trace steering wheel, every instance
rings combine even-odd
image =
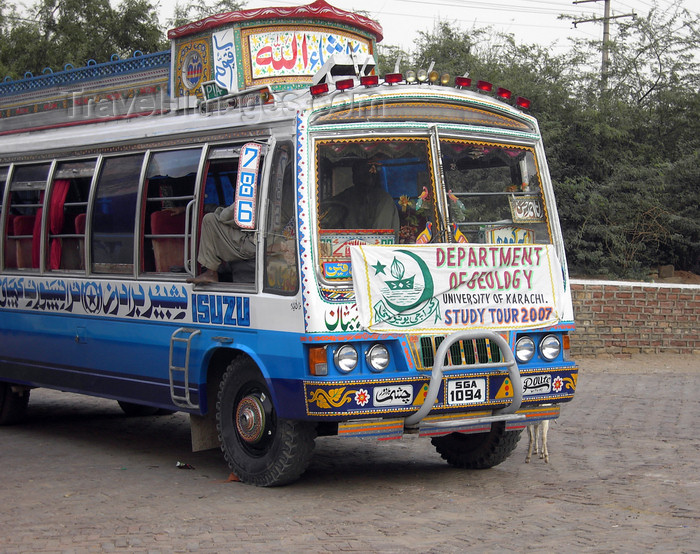
[[[337,200],[325,200],[320,203],[319,210],[319,220],[321,223],[323,228],[331,229],[336,228],[343,228],[342,224],[346,219],[350,212],[348,205]]]

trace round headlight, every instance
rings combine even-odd
[[[558,357],[561,350],[561,345],[560,341],[558,337],[554,335],[546,335],[542,340],[539,347],[541,356],[546,360],[551,361]]]
[[[388,349],[382,344],[376,343],[369,348],[366,353],[365,356],[366,361],[371,370],[375,372],[380,372],[384,370],[388,367],[390,360],[390,355]]]
[[[342,372],[347,373],[353,370],[357,366],[358,358],[358,354],[356,348],[349,344],[344,344],[335,351],[334,358],[334,362],[337,368]]]
[[[533,340],[528,336],[524,336],[517,340],[515,347],[515,356],[518,361],[522,363],[529,362],[533,358],[535,351],[535,345]]]

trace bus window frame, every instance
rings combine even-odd
[[[147,165],[148,154],[152,149],[148,149],[143,151],[137,150],[133,152],[105,155],[100,156],[99,170],[96,166],[96,173],[93,179],[90,204],[90,211],[86,218],[86,266],[88,275],[99,276],[115,276],[121,278],[128,278],[137,279],[138,275],[138,259],[139,251],[136,239],[140,223],[139,219],[141,191]],[[95,271],[93,266],[92,253],[94,230],[92,222],[92,216],[94,212],[99,180],[106,160],[124,157],[133,156],[141,154],[142,158],[139,179],[137,184],[134,217],[134,224],[132,230],[132,250],[131,273],[126,272],[108,271]],[[88,245],[87,235],[89,234],[90,239]]]
[[[18,169],[23,167],[48,165],[46,176],[43,187],[35,190],[43,191],[44,197],[35,207],[34,215],[36,218],[36,211],[42,210],[41,228],[42,232],[40,236],[39,249],[39,267],[22,267],[6,268],[4,264],[5,260],[4,256],[5,250],[3,249],[2,255],[3,271],[8,271],[22,273],[43,273],[43,262],[44,240],[43,234],[44,222],[46,216],[46,198],[49,185],[52,180],[56,165],[56,160],[52,159],[48,161],[35,161],[23,163],[15,163],[11,164],[11,173],[8,169],[8,174],[5,184],[5,197],[2,204],[3,212],[2,226],[5,224],[6,218],[13,205],[11,201],[13,191],[18,190],[13,188],[15,178]],[[10,240],[3,227],[2,231],[3,243]],[[16,245],[17,238],[12,238],[13,245]],[[33,183],[39,183],[42,181],[30,181]],[[32,241],[35,239],[32,232]],[[23,180],[18,183],[24,183]],[[33,190],[29,188],[25,190]],[[14,232],[12,237],[15,237]]]
[[[256,250],[254,261],[254,278],[253,282],[235,281],[219,281],[215,287],[251,293],[257,293],[260,288],[262,267],[261,261],[264,254],[262,234],[266,224],[266,215],[262,205],[267,203],[268,180],[274,147],[277,141],[272,135],[264,138],[251,136],[247,138],[243,137],[238,140],[206,143],[203,151],[202,168],[198,183],[199,187],[196,192],[194,211],[196,215],[196,223],[192,236],[191,248],[192,268],[196,274],[201,269],[197,260],[201,238],[201,225],[204,217],[206,180],[212,161],[234,160],[237,166],[243,146],[249,143],[256,143],[262,145],[261,155],[263,159],[259,167],[258,186],[255,220],[256,224],[255,229],[248,231],[255,234]],[[222,153],[212,157],[211,153],[218,150]],[[224,149],[230,149],[232,153],[228,156]],[[235,183],[233,183],[234,189],[235,196]]]
[[[197,205],[200,186],[203,177],[204,165],[206,161],[207,143],[183,146],[178,148],[166,148],[150,149],[146,151],[137,201],[137,206],[139,211],[136,223],[138,230],[138,240],[135,246],[135,253],[139,262],[137,275],[146,278],[164,278],[170,280],[179,280],[193,275],[194,264],[192,258],[192,238],[194,234],[192,217]],[[147,221],[149,196],[147,174],[150,162],[155,155],[166,152],[172,152],[200,149],[199,159],[196,171],[192,197],[188,202],[185,208],[186,213],[183,252],[185,273],[169,272],[146,271],[144,253],[146,246],[146,240],[153,240],[153,232],[147,237],[145,232]]]
[[[55,168],[51,175],[50,181],[48,184],[44,202],[44,213],[50,213],[51,198],[53,193],[54,183],[58,177],[59,167],[63,164],[76,164],[94,161],[93,169],[88,190],[88,195],[85,204],[86,225],[84,234],[82,236],[84,248],[83,257],[82,261],[84,266],[84,269],[51,269],[48,267],[42,267],[42,273],[53,274],[64,273],[74,275],[86,275],[88,268],[86,257],[88,252],[86,236],[88,233],[87,219],[91,209],[90,201],[95,184],[95,177],[97,172],[100,156],[86,156],[88,157],[68,158],[54,158]],[[42,241],[46,240],[46,251],[42,245],[41,261],[45,265],[49,254],[48,249],[51,237],[48,226],[48,215],[46,220],[42,222]],[[78,239],[82,238],[76,233],[74,238]]]
[[[258,218],[260,216],[258,227],[260,239],[258,247],[262,250],[262,263],[260,279],[262,285],[261,289],[263,293],[278,296],[293,297],[299,294],[301,286],[299,250],[298,216],[297,201],[297,191],[295,158],[295,142],[293,136],[272,137],[266,154],[269,164],[267,170],[264,190],[259,190],[260,200],[264,206],[259,208]],[[291,188],[293,192],[292,201],[292,218],[294,229],[294,241],[295,245],[294,258],[294,269],[296,273],[296,285],[294,290],[285,291],[281,289],[268,286],[268,274],[270,258],[275,254],[268,250],[268,245],[273,246],[270,237],[270,222],[272,218],[273,203],[270,198],[272,187],[271,179],[273,169],[272,165],[277,159],[279,147],[287,145],[290,149],[290,159],[288,163],[291,167]],[[282,178],[282,187],[284,190],[284,172]]]
[[[9,194],[9,188],[8,186],[9,180],[13,172],[14,164],[10,162],[10,164],[2,166],[6,171],[4,180],[2,183],[2,192],[0,195],[0,266],[4,272],[6,269],[5,258],[5,249],[7,237],[7,229],[6,224],[8,213],[8,211],[3,208],[6,204],[6,194]]]

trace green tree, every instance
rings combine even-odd
[[[176,3],[173,17],[167,21],[170,27],[178,27],[192,21],[200,20],[215,14],[241,10],[246,3],[233,0],[215,0],[211,1],[203,0],[197,0],[193,2]]]
[[[0,20],[0,65],[6,75],[16,78],[21,77],[28,71],[35,75],[39,74],[46,68],[61,70],[68,63],[81,67],[90,59],[100,62],[109,61],[113,53],[123,58],[136,50],[148,53],[168,48],[159,24],[155,7],[149,0],[123,0],[114,8],[108,0],[42,0],[29,9],[29,16],[24,19],[18,18],[16,7],[12,5],[1,13],[11,15]]]

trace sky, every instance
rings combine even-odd
[[[559,49],[569,48],[569,38],[601,40],[603,27],[601,22],[580,23],[575,28],[570,20],[559,20],[558,15],[565,13],[584,19],[601,18],[604,14],[604,0],[588,0],[584,3],[574,4],[575,0],[327,0],[331,5],[349,11],[360,11],[379,22],[384,30],[384,40],[379,44],[398,46],[410,53],[420,31],[431,31],[437,21],[449,21],[466,30],[472,27],[491,27],[495,30],[514,34],[518,43],[534,43]],[[645,15],[653,5],[654,0],[611,0],[612,15],[623,15],[635,12]],[[244,8],[255,8],[269,6],[289,6],[309,4],[314,0],[247,0]],[[165,20],[172,15],[176,0],[159,0],[161,17]],[[684,0],[683,6],[696,13],[700,13],[700,0]],[[671,0],[656,0],[662,9],[671,6]]]

